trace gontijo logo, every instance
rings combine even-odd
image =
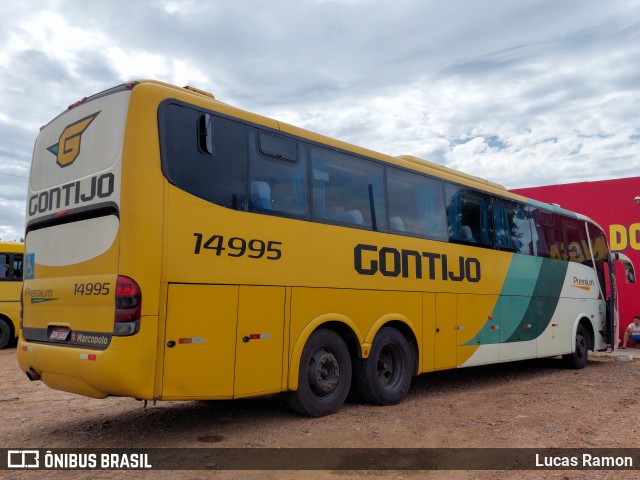
[[[78,156],[80,152],[81,142],[81,136],[100,112],[97,112],[67,126],[61,134],[59,138],[59,142],[47,148],[47,150],[56,156],[56,161],[59,166],[63,168],[72,164]]]

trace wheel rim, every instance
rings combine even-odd
[[[386,345],[381,351],[377,363],[377,376],[380,386],[387,388],[394,388],[401,377],[403,367],[399,350],[392,345]]]
[[[309,385],[313,393],[318,397],[325,397],[332,394],[336,389],[340,380],[340,366],[337,358],[333,351],[327,348],[323,348],[315,352],[310,361],[308,372]]]

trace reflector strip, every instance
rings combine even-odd
[[[550,325],[553,327],[557,327],[558,325],[559,324],[554,324],[556,323]]]
[[[24,345],[22,347],[22,351],[32,352],[33,351],[33,347]]]
[[[499,328],[500,327],[496,325],[492,325],[490,326],[491,330],[498,330]]]
[[[93,361],[97,360],[97,356],[94,354],[85,353],[81,353],[80,355],[80,359],[84,360],[88,360]]]
[[[524,327],[526,329],[532,328],[532,324],[525,324]]]
[[[257,340],[264,339],[268,339],[272,336],[268,333],[264,333],[262,334],[250,334],[249,336],[250,340]]]
[[[204,343],[205,339],[202,337],[196,337],[192,338],[179,338],[179,344],[185,344],[200,343]]]

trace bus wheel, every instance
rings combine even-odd
[[[1,349],[8,345],[12,339],[11,330],[10,326],[4,318],[0,318],[0,349]]]
[[[354,368],[354,381],[357,389],[363,399],[369,403],[381,405],[395,405],[403,399],[409,389],[413,372],[413,356],[411,348],[407,340],[402,333],[393,328],[383,328],[376,336],[373,342],[369,357],[358,362]]]
[[[575,352],[563,356],[563,361],[568,368],[581,369],[587,365],[588,361],[588,338],[584,327],[582,324],[578,324],[575,340]]]
[[[289,403],[292,408],[299,413],[310,416],[318,417],[330,414],[338,410],[344,402],[349,391],[352,377],[352,368],[350,355],[344,340],[336,333],[327,329],[319,329],[310,336],[303,350],[300,362],[298,390],[290,394]]]

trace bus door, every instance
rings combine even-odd
[[[162,399],[193,398],[226,398],[276,392],[281,390],[283,361],[282,357],[284,322],[284,287],[275,287],[169,284],[164,356]]]
[[[618,306],[615,269],[615,261],[618,261],[622,266],[624,270],[626,283],[632,284],[635,283],[635,272],[634,267],[630,259],[625,255],[621,253],[613,253],[607,257],[607,264],[609,273],[608,278],[606,296],[606,313],[605,334],[607,343],[614,349],[617,345],[617,338],[619,334],[617,330],[618,324]]]

